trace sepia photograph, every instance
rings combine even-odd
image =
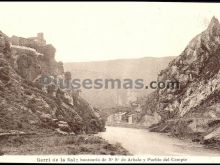
[[[0,163],[145,163],[220,163],[220,3],[170,2],[0,2]]]

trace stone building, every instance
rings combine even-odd
[[[46,45],[46,40],[44,39],[44,35],[41,31],[39,34],[38,32],[36,37],[33,37],[27,38],[33,40],[38,43],[38,44],[43,46]]]
[[[44,38],[44,34],[42,33],[37,33],[37,36],[36,37],[32,37],[26,38],[15,36],[14,35],[11,37],[11,41],[12,45],[26,46],[29,47],[29,46],[32,47],[31,45],[35,45],[44,46],[46,45],[46,40]]]

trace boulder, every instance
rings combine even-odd
[[[71,129],[67,122],[63,121],[59,121],[58,124],[59,129],[62,131],[66,132],[70,132],[71,130]]]

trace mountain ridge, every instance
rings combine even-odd
[[[143,58],[114,60],[101,62],[99,61],[95,62],[69,63],[64,63],[64,69],[71,72],[73,78],[80,79],[82,80],[87,78],[92,79],[121,79],[128,78],[133,80],[138,79],[143,79],[147,85],[151,81],[155,81],[160,70],[164,68],[174,57],[164,57],[160,58],[148,57]],[[117,105],[117,99],[114,98],[118,97],[121,98],[123,106],[124,105],[129,102],[128,97],[129,94],[125,94],[129,91],[127,90],[119,90],[115,89],[101,90],[87,90],[81,89],[84,91],[82,94],[89,102],[96,106],[108,108]],[[129,90],[137,96],[141,96],[145,95],[151,91],[150,89],[148,90],[142,89],[144,90]],[[107,102],[101,100],[109,100]]]
[[[157,90],[154,94],[154,100],[150,98],[150,102],[153,100],[156,106],[155,110],[161,117],[161,121],[157,124],[153,124],[151,127],[151,131],[171,133],[172,135],[180,137],[188,137],[194,141],[211,145],[218,145],[220,132],[219,130],[220,124],[219,120],[220,116],[219,110],[220,99],[219,95],[220,87],[220,24],[216,17],[213,17],[210,22],[209,26],[202,32],[193,38],[179,56],[169,63],[168,67],[160,72],[158,79],[160,81],[178,81],[180,84],[180,88]],[[146,111],[148,111],[147,102],[142,106],[146,106]]]

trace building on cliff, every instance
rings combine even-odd
[[[39,44],[43,46],[44,45],[46,45],[46,40],[44,39],[44,35],[42,32],[38,33],[37,32],[37,37],[31,37],[27,39],[32,39],[33,40]]]
[[[12,51],[12,56],[14,60],[15,68],[15,69],[22,77],[32,81],[36,79],[40,74],[51,75],[55,76],[56,75],[62,75],[64,72],[63,63],[61,62],[57,62],[55,59],[55,55],[56,49],[51,44],[47,44],[43,33],[38,33],[36,37],[22,38],[24,37],[13,36],[9,38]]]
[[[38,32],[36,37],[32,37],[26,38],[15,36],[14,35],[11,37],[11,41],[12,45],[16,45],[25,46],[33,44],[36,44],[40,46],[45,46],[46,44],[46,40],[44,38],[44,34],[40,32],[39,34]]]

